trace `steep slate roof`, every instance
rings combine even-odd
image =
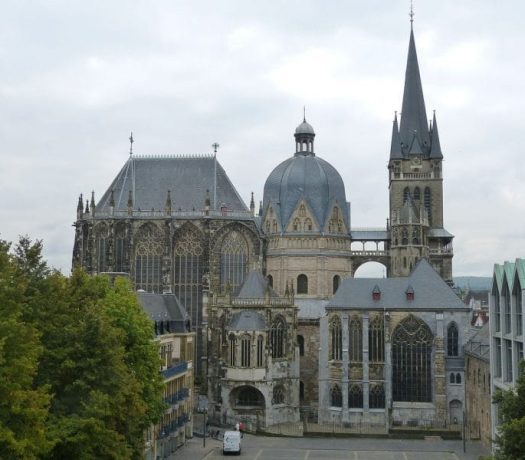
[[[264,299],[267,291],[269,291],[270,297],[278,297],[278,295],[272,288],[268,286],[268,281],[262,274],[260,270],[252,270],[248,275],[244,281],[236,297],[240,299]]]
[[[237,331],[259,331],[267,329],[267,325],[265,320],[263,316],[257,312],[252,310],[244,310],[233,315],[227,328],[228,330]]]
[[[155,157],[131,155],[96,206],[96,212],[109,212],[109,204],[112,190],[114,191],[115,211],[126,211],[129,192],[135,190],[132,209],[145,211],[153,209],[159,211],[164,211],[168,190],[171,190],[172,209],[185,211],[202,210],[206,197],[206,190],[209,189],[212,209],[219,209],[223,204],[231,211],[249,211],[220,164],[213,156],[199,156],[191,157],[177,156]],[[216,207],[214,207],[214,186],[216,182]]]
[[[326,309],[385,309],[418,310],[444,310],[448,309],[459,310],[469,310],[466,306],[425,259],[421,259],[414,268],[410,276],[406,277],[380,279],[374,278],[350,278],[344,279],[336,293],[327,305]],[[372,294],[376,284],[381,291],[380,300],[374,300]],[[414,293],[414,300],[407,300],[406,294],[412,288]]]
[[[174,294],[157,294],[138,291],[137,296],[143,309],[153,321],[170,321],[175,322],[182,326],[182,330],[185,330],[184,326],[190,318],[185,309]]]
[[[467,343],[465,347],[465,352],[473,355],[488,362],[489,361],[490,339],[490,335],[489,324],[487,321],[471,338]]]

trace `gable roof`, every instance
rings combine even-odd
[[[234,314],[231,319],[229,325],[228,323],[227,329],[233,331],[259,331],[266,330],[267,328],[266,320],[264,318],[261,314],[255,311],[251,310],[244,310]]]
[[[203,209],[208,189],[211,200],[211,209],[219,209],[223,205],[233,211],[249,211],[236,190],[223,168],[213,155],[207,156],[170,156],[160,157],[131,155],[96,206],[96,212],[109,212],[110,208],[111,193],[113,189],[115,211],[126,211],[129,193],[134,194],[133,201],[133,209],[146,211],[153,209],[159,211],[164,210],[168,191],[171,190],[172,209],[186,211],[199,210]]]
[[[252,270],[248,275],[244,281],[236,297],[240,299],[264,299],[267,291],[269,292],[270,297],[278,297],[278,294],[268,285],[268,281],[262,274],[260,270]]]
[[[138,291],[137,294],[138,299],[143,309],[152,321],[169,321],[174,322],[177,326],[177,330],[183,331],[186,327],[186,323],[190,321],[190,317],[178,299],[174,294],[157,294]]]
[[[374,278],[348,278],[342,281],[341,285],[334,296],[327,305],[326,309],[370,309],[435,310],[444,310],[448,309],[459,310],[468,310],[468,308],[430,265],[427,260],[421,259],[414,268],[410,276],[404,277],[380,279]],[[372,294],[377,285],[381,293],[380,299],[374,300]],[[413,300],[407,299],[406,292],[414,292]]]

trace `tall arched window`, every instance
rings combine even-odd
[[[392,335],[393,393],[393,401],[418,402],[432,402],[432,381],[431,377],[432,367],[432,351],[433,335],[426,323],[413,315],[409,315],[396,327]]]
[[[109,238],[108,229],[105,224],[100,224],[95,227],[96,249],[97,260],[96,261],[97,272],[99,273],[108,271],[108,254]]]
[[[126,272],[129,268],[127,267],[128,249],[128,239],[126,236],[126,225],[121,223],[117,224],[115,232],[115,263],[114,268],[116,272]]]
[[[412,244],[415,245],[419,245],[420,243],[419,233],[419,229],[417,227],[412,229]]]
[[[405,187],[403,191],[403,203],[405,203],[409,200],[410,192],[409,188],[407,187]]]
[[[429,222],[431,225],[432,221],[432,198],[431,191],[429,187],[426,187],[424,191],[424,208],[426,209],[428,216]]]
[[[369,346],[370,362],[384,362],[384,333],[383,320],[377,315],[369,324]]]
[[[237,351],[236,344],[236,338],[234,334],[230,334],[229,337],[229,362],[230,366],[236,366],[236,355]]]
[[[333,278],[333,294],[335,294],[340,284],[340,279],[341,279],[339,275],[335,275]]]
[[[257,367],[262,367],[264,363],[263,359],[264,357],[264,339],[262,335],[257,336]]]
[[[202,287],[203,265],[202,259],[203,251],[203,244],[195,231],[186,231],[180,238],[176,239],[174,250],[174,293],[182,304],[186,309],[192,320],[192,324],[196,327],[201,324],[202,304]]]
[[[282,317],[277,317],[274,321],[271,328],[270,335],[271,337],[272,355],[273,358],[282,358],[285,356],[286,352],[285,342],[286,338],[286,323]]]
[[[269,286],[273,288],[273,276],[271,275],[267,275],[267,281]]]
[[[452,322],[447,326],[447,355],[453,357],[458,355],[458,329],[456,323]]]
[[[415,187],[414,192],[414,200],[415,200],[419,201],[421,197],[420,191],[419,187]]]
[[[402,240],[401,244],[404,245],[408,245],[408,232],[407,228],[403,228],[402,231]]]
[[[331,340],[330,357],[333,360],[342,360],[342,333],[341,322],[338,316],[334,316],[330,322],[330,336]]]
[[[246,334],[244,334],[241,339],[241,367],[250,367],[251,365],[251,339],[250,335]]]
[[[162,278],[161,265],[163,253],[162,234],[160,230],[153,224],[144,224],[138,231],[135,238],[136,243],[135,250],[135,262],[134,266],[135,270],[134,276],[135,280],[135,286],[137,290],[141,289],[147,292],[161,293],[162,289]]]
[[[304,338],[302,335],[298,335],[297,337],[297,341],[299,349],[299,352],[300,356],[304,356]]]
[[[342,407],[342,394],[341,389],[338,384],[334,384],[331,389],[331,395],[330,393],[331,399],[331,406],[334,407]]]
[[[362,408],[363,406],[363,394],[361,386],[356,384],[352,384],[349,389],[348,400],[348,404],[349,408]]]
[[[370,409],[385,409],[385,395],[384,388],[382,384],[377,384],[370,387],[369,396],[369,405]]]
[[[301,231],[301,224],[299,219],[297,218],[295,218],[293,222],[293,231]]]
[[[300,274],[297,278],[297,294],[308,294],[308,279],[306,275],[304,274]]]
[[[223,288],[229,283],[234,294],[236,294],[245,277],[247,270],[248,246],[244,237],[238,231],[231,231],[224,239],[222,243],[220,259],[221,259],[221,284]]]
[[[299,398],[301,402],[304,401],[304,382],[302,381],[300,381],[299,394]]]
[[[360,317],[355,316],[350,319],[349,324],[349,340],[350,344],[349,355],[351,362],[362,362],[362,344],[363,340],[362,331],[362,323]]]

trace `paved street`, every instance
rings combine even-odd
[[[440,439],[422,440],[408,440],[349,438],[281,438],[245,435],[242,444],[242,453],[240,458],[250,460],[335,460],[343,459],[354,460],[477,460],[480,455],[484,455],[488,453],[479,442],[467,442],[467,454],[464,454],[462,441],[444,441]],[[222,442],[212,439],[207,439],[205,449],[202,445],[202,438],[194,437],[169,458],[175,460],[212,460],[222,458]]]

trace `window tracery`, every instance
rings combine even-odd
[[[360,317],[355,316],[350,319],[349,326],[349,340],[350,344],[349,351],[349,357],[351,362],[362,362],[362,345],[363,339],[362,332],[362,323]]]
[[[334,407],[342,407],[342,394],[341,389],[338,384],[334,384],[331,389],[330,396],[331,394],[331,406]]]
[[[283,358],[286,353],[285,339],[286,341],[286,324],[285,320],[281,317],[277,317],[274,321],[270,333],[270,338],[272,349],[272,358]]]
[[[276,405],[279,404],[283,404],[285,401],[285,394],[284,389],[281,385],[277,385],[273,390],[272,404]]]
[[[447,330],[447,355],[453,357],[458,355],[458,329],[456,323],[453,322],[448,325]]]
[[[236,294],[243,281],[247,271],[248,251],[248,245],[244,237],[238,231],[231,231],[224,239],[222,243],[220,256],[221,272],[221,286],[224,288],[228,283],[232,288],[232,292]]]
[[[349,389],[348,400],[348,404],[349,408],[362,408],[363,406],[363,394],[361,386],[356,384],[352,384]]]
[[[135,264],[135,283],[136,289],[141,289],[147,292],[154,292],[159,293],[162,289],[162,278],[161,267],[163,252],[162,233],[154,224],[145,224],[139,230],[136,235]]]
[[[100,224],[95,227],[95,241],[97,257],[96,264],[98,273],[104,272],[108,271],[108,256],[109,236],[108,227],[104,224]]]
[[[384,386],[381,384],[377,384],[370,387],[369,398],[369,409],[385,409],[385,395]]]
[[[342,359],[342,331],[341,322],[338,316],[334,316],[330,323],[331,350],[330,356],[331,360],[336,360],[338,361]]]
[[[377,315],[369,324],[369,344],[370,362],[374,362],[379,363],[384,362],[384,323],[382,319]]]

